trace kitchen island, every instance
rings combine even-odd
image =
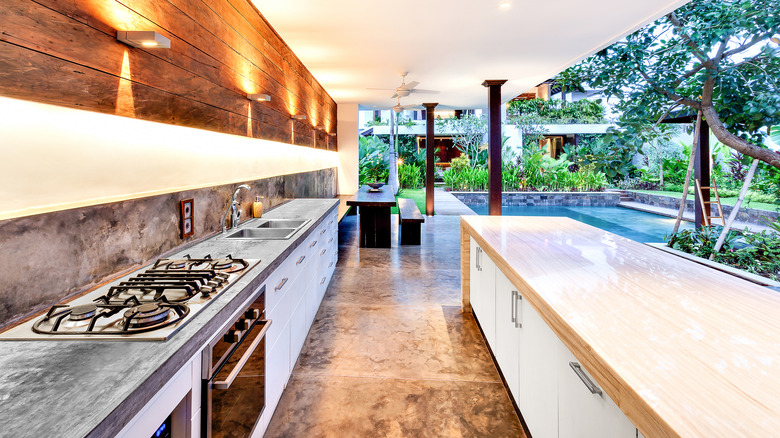
[[[116,437],[150,401],[217,333],[250,296],[263,285],[278,267],[331,216],[335,216],[338,199],[296,199],[265,213],[264,218],[310,219],[309,223],[288,240],[245,240],[227,239],[221,233],[169,256],[181,258],[186,254],[211,254],[216,257],[232,254],[236,258],[259,259],[259,263],[222,293],[167,341],[48,341],[0,341],[0,435],[24,437]]]
[[[464,310],[471,310],[475,269],[474,244],[495,264],[496,290],[503,273],[524,305],[528,304],[632,423],[647,437],[683,436],[692,437],[778,436],[780,424],[780,293],[567,218],[465,216],[461,218],[461,274]],[[474,313],[487,336],[490,318]],[[496,291],[495,313],[503,311]],[[500,333],[500,321],[491,326]]]

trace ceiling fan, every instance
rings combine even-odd
[[[416,88],[419,82],[413,81],[409,83],[405,83],[405,78],[409,72],[404,72],[402,75],[402,84],[394,89],[380,88],[367,88],[373,90],[388,90],[395,91],[395,94],[390,97],[393,98],[408,97],[411,93],[424,94],[438,94],[439,91],[432,90],[418,89]]]
[[[397,104],[391,107],[382,106],[378,106],[374,108],[391,109],[395,112],[399,113],[404,110],[409,109],[421,109],[420,105],[410,104],[412,105],[401,105],[400,102],[400,96],[394,96],[397,100]]]

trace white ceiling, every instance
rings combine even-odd
[[[431,102],[458,108],[485,108],[487,101],[487,90],[480,84],[487,79],[509,79],[501,89],[504,102],[527,90],[587,56],[681,5],[688,0],[548,0],[544,1],[512,0],[510,8],[500,8],[501,0],[398,0],[388,1],[366,0],[251,0],[337,103],[358,103],[364,106],[392,106],[396,100],[389,97],[395,92],[366,90],[371,87],[392,89],[401,84],[400,72],[409,71],[407,82],[420,81],[419,88],[439,90],[437,95],[411,95],[400,100],[403,105]]]

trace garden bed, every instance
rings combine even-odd
[[[618,205],[620,196],[619,192],[502,192],[502,206],[597,206],[601,207]],[[455,197],[468,206],[488,205],[488,192],[451,192]]]
[[[637,202],[648,205],[674,209],[679,209],[682,194],[678,197],[629,190],[627,193]],[[762,220],[777,221],[780,215],[777,211],[772,211],[749,208],[741,207],[736,219],[738,221],[756,224],[762,224]],[[695,200],[694,195],[689,195],[686,201],[686,211],[694,212]],[[727,219],[734,207],[726,204],[722,205],[724,215]],[[712,205],[712,208],[717,209],[717,205]]]

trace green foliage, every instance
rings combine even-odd
[[[366,123],[366,127],[381,126],[385,126],[389,125],[389,121],[384,121],[378,116],[373,119],[369,121]]]
[[[780,29],[780,16],[777,12],[777,0],[694,0],[560,74],[557,80],[569,88],[585,84],[621,99],[616,109],[622,112],[620,123],[653,123],[675,102],[689,107],[688,111],[695,112],[702,105],[715,110],[720,120],[707,120],[712,127],[721,123],[729,131],[743,140],[734,140],[744,147],[763,142],[763,127],[780,123],[780,58],[776,44],[768,42]],[[712,92],[712,105],[701,97]]]
[[[516,100],[511,102],[507,111],[507,116],[528,116],[535,115],[537,123],[542,124],[591,124],[606,123],[605,116],[605,109],[600,101],[593,101],[585,99],[572,102],[557,100],[532,99],[528,100]]]
[[[603,190],[608,183],[603,173],[594,170],[592,166],[577,169],[572,172],[572,163],[563,155],[558,159],[554,159],[537,151],[520,163],[506,163],[502,170],[502,183],[504,191],[596,191]],[[471,168],[460,164],[452,167],[444,173],[444,181],[446,186],[457,191],[482,191],[487,190],[488,182],[488,168]]]
[[[388,145],[376,136],[370,137],[359,137],[359,184],[362,185],[371,182],[386,182],[389,174],[388,163]]]
[[[736,230],[729,230],[725,242],[720,252],[715,253],[714,261],[732,266],[759,275],[776,280],[780,274],[780,236],[774,232],[764,230],[759,233],[751,232],[747,229],[742,231]],[[714,246],[723,228],[719,225],[697,229],[680,231],[668,239],[668,246],[681,251],[700,257],[707,258],[712,254]]]
[[[399,187],[406,189],[415,189],[423,187],[423,172],[421,167],[413,164],[401,164],[398,168]]]
[[[470,167],[470,160],[468,155],[463,154],[458,157],[453,158],[450,164],[451,169],[455,171],[460,171],[469,167]]]
[[[616,183],[622,179],[625,179],[636,173],[636,169],[632,162],[633,156],[637,153],[635,144],[621,142],[618,135],[613,132],[609,132],[601,136],[591,138],[588,147],[589,151],[584,148],[577,154],[577,164],[584,166],[591,165],[594,171],[603,173],[609,182]]]

